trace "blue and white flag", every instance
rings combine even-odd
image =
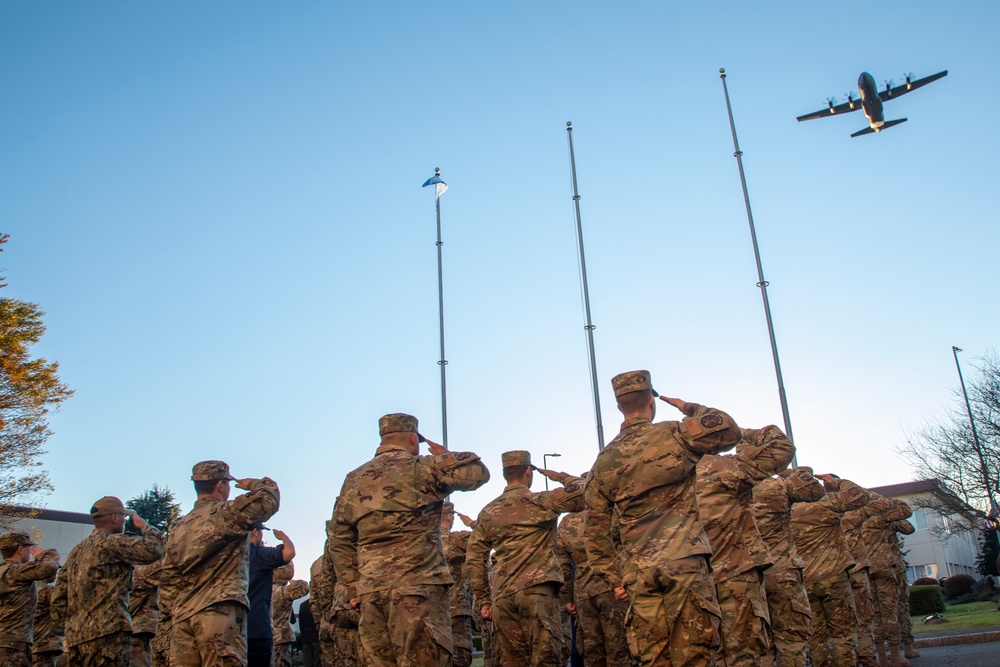
[[[426,187],[431,185],[435,185],[435,193],[436,199],[446,192],[448,185],[436,174],[427,180],[421,187]]]

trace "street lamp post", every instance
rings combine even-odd
[[[543,454],[543,467],[548,471],[547,457],[559,457],[562,455],[558,453],[550,453],[548,454]],[[548,477],[545,477],[545,486],[546,490],[549,490],[548,481]]]

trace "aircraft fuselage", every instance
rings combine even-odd
[[[867,72],[863,72],[859,77],[858,82],[858,86],[861,97],[862,109],[868,120],[870,126],[874,131],[878,132],[882,129],[884,122],[883,103],[878,93],[877,85],[873,76]]]

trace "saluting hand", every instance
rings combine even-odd
[[[676,398],[660,395],[659,399],[671,405],[679,410],[683,412],[683,408],[686,403],[684,400]]]
[[[459,512],[455,512],[465,526],[470,528],[473,526],[474,520],[470,518],[470,517]]]
[[[553,481],[558,481],[559,473],[546,469],[535,467],[535,470],[540,474],[549,479]]]
[[[434,442],[429,439],[425,439],[430,454],[437,456],[443,454],[448,453],[448,449],[442,445]]]
[[[126,513],[131,520],[133,524],[136,528],[140,529],[146,526],[148,523],[133,510],[127,510]]]
[[[258,480],[251,478],[244,478],[236,481],[235,488],[242,490],[250,490],[252,484]]]
[[[43,553],[47,550],[38,545],[33,545],[30,549],[31,556],[36,559]]]
[[[288,538],[287,534],[280,530],[275,529],[273,532],[274,537],[280,541],[285,542]]]

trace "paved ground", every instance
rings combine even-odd
[[[910,659],[911,667],[1000,667],[1000,643],[992,642],[959,646],[937,647],[920,649],[921,657]]]

